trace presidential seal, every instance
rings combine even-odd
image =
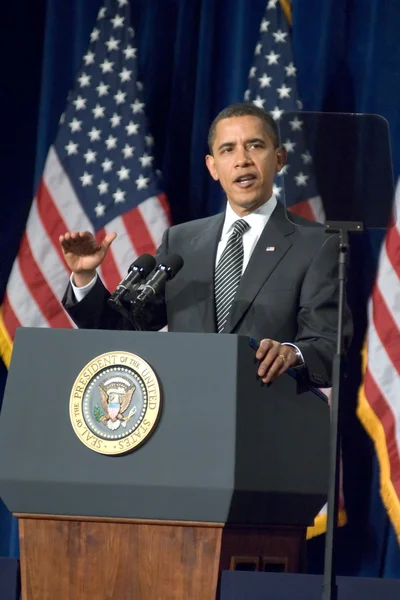
[[[157,423],[161,409],[159,384],[156,376],[150,365],[137,355],[125,352],[116,351],[103,354],[95,358],[82,369],[75,381],[70,395],[70,417],[76,435],[88,448],[99,453],[110,455],[124,454],[135,449],[146,441],[153,431]]]

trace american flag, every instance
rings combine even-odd
[[[32,205],[27,224],[8,284],[0,315],[0,351],[6,363],[10,361],[13,337],[17,326],[49,327],[72,327],[73,323],[60,304],[69,276],[58,239],[65,231],[92,231],[100,241],[106,233],[116,231],[118,235],[99,271],[105,284],[110,290],[114,289],[136,257],[145,252],[154,253],[169,222],[168,204],[161,190],[152,152],[154,141],[147,128],[142,85],[138,78],[137,50],[133,30],[130,26],[129,0],[109,0],[100,10],[74,88],[69,95],[66,109],[61,118],[58,135],[48,154],[42,178]]]
[[[395,206],[396,222],[387,232],[381,249],[376,277],[368,307],[368,316],[367,345],[364,354],[365,375],[359,395],[357,413],[362,423],[374,442],[380,467],[380,487],[382,499],[400,542],[400,179],[397,184]]]
[[[249,86],[245,93],[245,100],[252,103],[270,113],[280,128],[281,142],[287,150],[287,163],[276,177],[273,191],[277,198],[286,204],[288,209],[310,220],[325,223],[325,215],[321,199],[317,191],[313,169],[312,157],[307,147],[303,121],[299,112],[303,108],[297,90],[297,71],[294,63],[291,45],[291,34],[288,18],[290,22],[290,3],[286,0],[269,0],[260,27],[260,37],[254,52],[254,62],[249,73]],[[309,539],[326,531],[327,517],[327,505],[325,505],[315,520],[313,526],[308,528],[307,535]],[[347,521],[342,490],[339,501],[338,525],[344,525]],[[331,399],[331,388],[321,390]]]
[[[245,93],[245,100],[269,112],[277,123],[280,130],[281,140],[287,151],[287,163],[276,177],[273,193],[294,212],[312,220],[324,222],[325,217],[321,201],[317,191],[312,162],[312,157],[307,147],[303,121],[298,113],[302,107],[297,88],[297,70],[293,60],[290,28],[282,6],[288,11],[287,1],[281,3],[277,0],[269,0],[260,27],[260,36],[254,52],[254,61],[249,73],[249,86]]]

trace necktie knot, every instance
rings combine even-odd
[[[233,227],[233,233],[238,234],[236,235],[242,236],[250,227],[250,226],[247,221],[243,219],[239,219],[234,222]]]

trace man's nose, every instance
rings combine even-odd
[[[242,148],[238,148],[236,154],[236,164],[238,167],[242,167],[242,166],[247,164],[252,161],[251,160],[250,156],[248,151],[244,147]]]

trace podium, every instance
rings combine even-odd
[[[327,500],[329,408],[323,395],[303,385],[293,373],[284,375],[271,385],[264,385],[257,376],[255,353],[245,336],[209,334],[27,329],[17,331],[0,421],[0,495],[7,506],[19,519],[22,590],[22,600],[132,600],[215,600],[222,569],[300,571],[303,567],[306,528]],[[161,413],[153,432],[140,447],[124,455],[108,456],[86,447],[72,428],[70,416],[70,396],[77,376],[94,357],[113,352],[134,353],[149,364],[157,376],[161,392]]]

